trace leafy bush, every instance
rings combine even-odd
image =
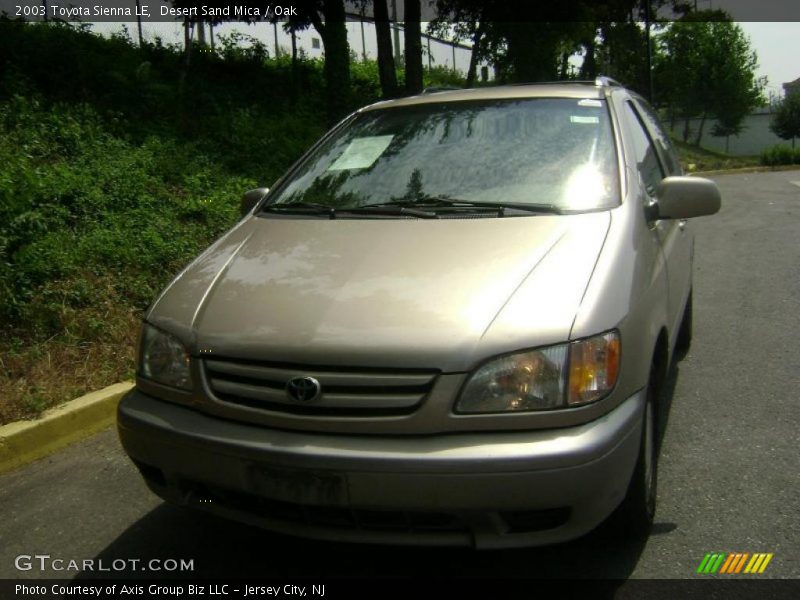
[[[91,289],[90,279],[105,276],[114,278],[116,291],[134,307],[143,308],[176,270],[235,221],[240,192],[256,185],[256,180],[228,173],[192,146],[152,137],[138,145],[109,135],[97,113],[88,106],[57,104],[47,108],[38,101],[16,97],[0,106],[0,321],[49,335],[60,330],[59,315],[67,308],[84,304],[87,296],[74,290]]]
[[[761,164],[768,166],[788,165],[795,164],[800,164],[800,148],[794,149],[785,145],[776,145],[763,150],[760,157]]]
[[[434,66],[428,70],[427,66],[424,70],[424,85],[427,87],[463,87],[465,83],[464,77],[459,73],[454,71],[448,67],[440,66]]]

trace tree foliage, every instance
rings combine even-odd
[[[660,54],[656,72],[661,100],[675,113],[686,119],[697,117],[701,118],[695,141],[696,146],[701,142],[706,117],[716,117],[718,123],[712,132],[716,135],[730,135],[740,132],[744,117],[763,102],[762,88],[767,81],[756,77],[757,55],[751,48],[749,41],[739,26],[732,22],[729,15],[722,10],[694,12],[670,25],[658,38]],[[684,131],[684,142],[689,138],[688,126]]]
[[[345,23],[346,13],[344,0],[306,0],[295,4],[296,14],[289,17],[285,24],[287,30],[294,32],[303,30],[313,26],[320,35],[325,52],[324,71],[328,119],[331,124],[345,115],[351,102],[350,72],[349,68],[350,54]],[[223,18],[219,16],[191,19],[200,23],[204,22],[218,23],[228,20],[240,20],[246,22],[252,22],[262,19],[274,22],[283,19],[272,10],[272,6],[265,3],[260,3],[259,16]],[[197,4],[191,0],[172,0],[173,5],[178,8],[191,8]],[[188,32],[186,38],[186,48],[190,48]],[[191,53],[186,51],[187,65]],[[298,61],[293,52],[293,65]]]
[[[787,95],[778,106],[770,125],[770,129],[781,138],[792,141],[792,148],[795,148],[795,138],[800,137],[800,93],[793,93]]]
[[[643,94],[647,94],[649,87],[647,28],[642,25],[646,20],[652,20],[659,7],[668,4],[681,15],[688,10],[687,4],[676,0],[609,0],[599,3],[582,0],[569,0],[528,9],[500,0],[436,0],[438,17],[428,30],[472,43],[473,49],[471,67],[467,75],[468,86],[474,79],[474,65],[481,60],[488,60],[496,66],[499,82],[516,82],[573,79],[592,79],[599,74],[610,75]],[[584,56],[579,70],[573,67],[570,57],[576,54]],[[536,19],[526,19],[528,13]]]

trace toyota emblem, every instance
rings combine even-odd
[[[290,399],[301,402],[310,402],[317,399],[321,393],[321,388],[320,384],[315,378],[306,376],[307,377],[297,377],[288,381],[286,385],[286,393]]]

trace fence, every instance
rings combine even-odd
[[[763,110],[749,115],[744,119],[742,132],[736,136],[732,136],[728,139],[711,135],[716,119],[706,119],[703,128],[703,134],[700,145],[707,148],[741,156],[760,154],[763,149],[778,144],[786,144],[790,143],[775,135],[769,128],[773,114],[768,110]],[[689,119],[689,141],[694,142],[700,123],[700,118]],[[676,139],[683,139],[685,120],[678,120],[671,132]]]
[[[239,22],[225,22],[206,29],[205,36],[207,43],[218,43],[221,36],[229,36],[236,31],[265,45],[270,55],[286,54],[291,52],[292,43],[291,34],[285,31],[282,24],[274,24],[262,21],[250,24]],[[471,58],[471,47],[460,43],[442,39],[423,33],[423,62],[429,67],[442,67],[466,74]],[[346,26],[350,48],[362,60],[377,58],[377,43],[374,23],[357,15],[348,15]],[[152,43],[158,38],[166,45],[184,46],[184,27],[182,22],[142,22],[142,39]],[[309,57],[322,58],[324,51],[319,35],[313,27],[295,33],[297,49]],[[137,22],[92,22],[92,32],[106,36],[126,31],[133,41],[138,39]],[[393,41],[396,62],[404,51],[403,25],[392,23]],[[487,61],[478,63],[478,75],[486,79],[493,79],[493,71]],[[196,40],[198,34],[196,26],[192,34]],[[247,38],[239,43],[247,44]]]

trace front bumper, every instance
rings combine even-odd
[[[587,533],[605,519],[624,498],[638,455],[645,391],[638,392],[599,419],[576,427],[525,432],[488,432],[422,436],[365,436],[284,431],[224,420],[153,398],[133,389],[120,403],[118,414],[119,435],[124,449],[139,467],[151,489],[165,499],[285,533],[330,540],[408,544],[471,545],[478,547],[508,547],[545,544],[569,540]]]

